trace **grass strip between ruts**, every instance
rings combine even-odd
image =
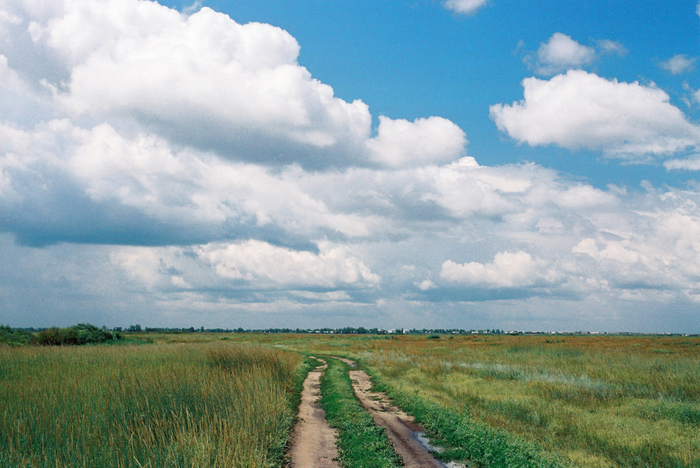
[[[354,395],[351,381],[348,374],[349,366],[337,360],[330,358],[326,358],[329,366],[321,380],[321,406],[326,412],[326,418],[330,425],[338,430],[338,442],[339,460],[342,466],[350,468],[397,468],[402,466],[401,460],[395,452],[383,428],[376,426],[372,417],[360,404]]]
[[[570,466],[557,456],[547,452],[536,444],[525,440],[506,431],[493,428],[482,422],[474,420],[468,413],[459,413],[414,395],[408,395],[393,388],[373,375],[372,379],[376,390],[385,392],[398,407],[415,417],[417,422],[422,425],[434,445],[445,447],[444,452],[434,455],[445,461],[453,461],[468,460],[480,467],[497,468],[562,468]]]

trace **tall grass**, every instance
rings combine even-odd
[[[240,339],[276,343],[291,348],[356,358],[396,395],[407,395],[485,424],[494,429],[506,431],[556,454],[572,465],[587,468],[640,467],[700,467],[700,338],[665,336],[508,336],[504,335],[440,336],[368,336],[249,335]]]
[[[363,361],[386,383],[400,394],[417,395],[426,400],[471,416],[496,428],[504,429],[545,446],[548,450],[558,453],[575,466],[590,467],[700,467],[700,432],[698,428],[700,407],[700,340],[679,340],[644,337],[607,337],[603,338],[571,337],[557,343],[547,342],[543,337],[443,337],[438,345],[417,340],[406,340],[403,347],[362,352]]]
[[[126,346],[114,347],[0,348],[0,466],[5,467],[216,467],[270,467],[280,466],[294,415],[293,401],[297,387],[301,357],[296,354],[250,346],[211,344]]]

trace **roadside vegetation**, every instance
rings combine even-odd
[[[559,457],[572,466],[587,468],[636,467],[700,467],[700,337],[609,335],[440,335],[436,336],[338,335],[266,335],[252,336],[239,335],[237,339],[284,346],[289,349],[306,350],[357,359],[390,394],[415,397],[514,436]]]
[[[506,431],[559,455],[573,465],[583,467],[700,467],[700,345],[700,340],[676,339],[653,337],[567,337],[557,341],[531,337],[476,337],[442,337],[438,343],[419,340],[407,340],[379,349],[359,353],[364,363],[406,410],[424,418],[427,427],[447,441],[451,429],[444,430],[440,427],[446,419],[441,414],[441,408],[484,423],[490,428]],[[483,443],[486,453],[505,452],[507,444],[498,450],[489,452],[488,443]],[[496,465],[481,462],[483,466],[522,466],[517,464]]]
[[[307,368],[299,354],[246,345],[196,344],[167,344],[85,347],[0,347],[0,467],[54,467],[58,466],[149,467],[167,466],[180,467],[274,467],[282,464],[288,438],[294,418],[300,384]]]
[[[402,466],[401,460],[395,452],[383,428],[376,426],[372,417],[360,404],[357,400],[352,389],[352,384],[348,374],[349,366],[335,359],[327,358],[329,366],[321,380],[321,406],[326,412],[326,418],[330,426],[338,430],[338,444],[339,460],[342,466],[350,468],[398,468]]]

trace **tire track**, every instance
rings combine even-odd
[[[337,460],[338,454],[336,443],[337,431],[329,426],[325,418],[325,411],[319,407],[317,403],[320,398],[320,379],[328,366],[324,359],[313,358],[323,363],[310,372],[304,381],[298,416],[298,421],[295,427],[292,445],[290,452],[291,468],[342,468]]]
[[[377,425],[385,428],[388,435],[396,451],[402,459],[406,468],[444,468],[448,466],[433,457],[431,453],[421,444],[416,435],[422,432],[422,428],[414,422],[414,418],[391,404],[387,395],[382,392],[371,392],[371,380],[368,374],[361,370],[351,370],[349,373],[353,386],[354,393],[364,408],[371,413]],[[343,358],[337,358],[354,368],[356,362]]]

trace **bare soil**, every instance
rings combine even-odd
[[[352,370],[349,374],[352,381],[355,394],[360,402],[372,415],[377,425],[384,427],[396,451],[402,459],[406,468],[446,468],[445,464],[434,458],[430,453],[419,441],[415,434],[423,431],[422,427],[414,422],[414,418],[393,405],[385,393],[371,391],[372,384],[369,376],[363,370]],[[347,359],[340,359],[353,367],[356,363]]]
[[[320,398],[320,379],[328,364],[324,360],[316,358],[324,364],[310,372],[304,382],[301,401],[290,454],[292,468],[342,468],[337,460],[338,454],[336,445],[337,431],[329,426],[325,418],[325,411],[318,406],[317,402]]]

